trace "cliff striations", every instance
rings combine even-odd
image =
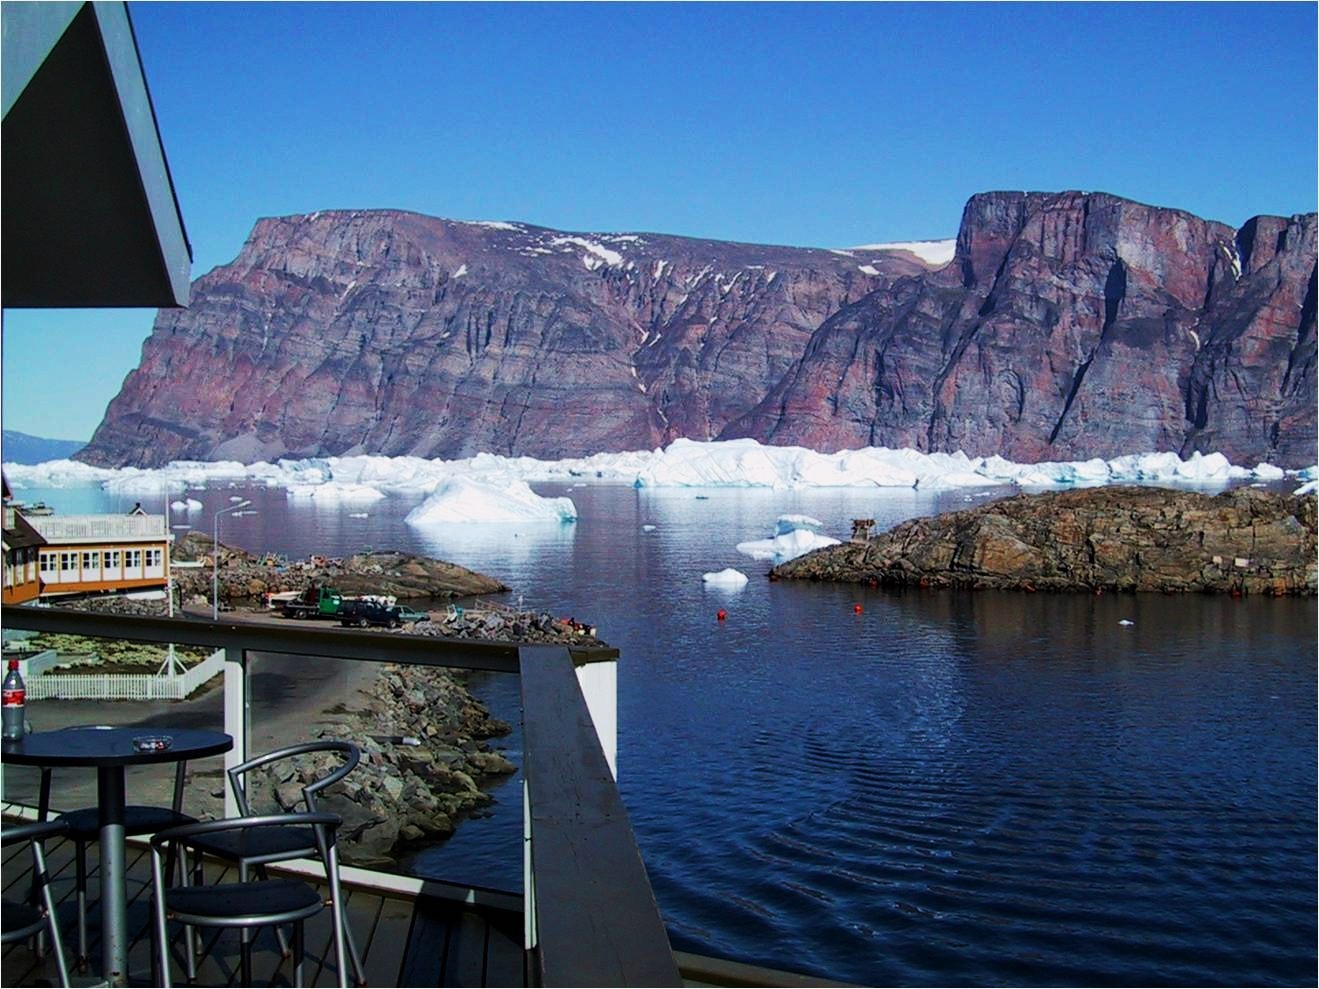
[[[1240,230],[1104,194],[978,194],[966,206],[953,261],[938,270],[909,253],[874,248],[831,251],[724,243],[648,234],[571,234],[514,223],[463,223],[392,211],[327,212],[259,221],[237,258],[196,281],[189,310],[162,311],[134,369],[80,459],[96,464],[149,466],[180,458],[245,460],[354,453],[456,457],[482,452],[553,457],[653,447],[679,438],[753,438],[826,450],[869,445],[993,454],[1027,462],[1158,450],[1222,452],[1235,462],[1302,466],[1316,462],[1315,215],[1255,218]]]
[[[1316,593],[1316,499],[1312,496],[1286,496],[1243,487],[1217,496],[1139,487],[1108,487],[1014,497],[965,511],[905,522],[868,541],[847,543],[816,551],[774,568],[770,577],[904,586],[988,588],[1025,590],[1208,592],[1312,595]]]

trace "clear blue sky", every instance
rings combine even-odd
[[[139,4],[130,7],[195,258],[194,278],[234,257],[257,217],[332,208],[394,207],[462,219],[513,219],[572,230],[658,231],[736,240],[823,246],[954,236],[965,199],[988,189],[1097,189],[1239,225],[1252,215],[1316,209],[1316,6],[1312,4],[552,4]],[[4,427],[64,438],[88,438],[140,352],[153,312],[6,312],[3,381]],[[66,382],[57,402],[47,392],[54,376]]]

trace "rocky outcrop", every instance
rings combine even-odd
[[[173,560],[204,561],[207,565],[200,569],[173,568],[173,580],[181,601],[187,603],[198,597],[210,601],[213,577],[218,579],[219,601],[226,603],[261,600],[267,592],[302,591],[314,584],[328,584],[346,595],[387,595],[402,599],[425,599],[475,596],[501,592],[508,588],[495,579],[450,562],[394,551],[376,551],[332,559],[320,558],[290,561],[277,559],[272,553],[259,558],[241,549],[221,544],[218,569],[213,573],[211,562],[212,538],[193,530],[178,540],[172,550]]]
[[[1040,591],[1113,591],[1214,592],[1313,596],[1316,592],[1316,497],[1287,496],[1243,487],[1217,496],[1140,487],[1109,487],[1013,497],[970,510],[906,522],[875,538],[822,549],[774,568],[770,578],[821,580],[896,586],[989,588]]]
[[[189,310],[161,312],[141,357],[80,460],[149,466],[180,458],[245,460],[353,453],[455,457],[484,452],[554,457],[653,447],[678,438],[750,438],[827,450],[870,445],[995,455],[1028,462],[1154,451],[1221,451],[1236,463],[1302,466],[1316,462],[1316,217],[1255,217],[1240,229],[1104,194],[995,192],[975,196],[966,204],[953,262],[935,271],[909,253],[868,249],[830,251],[722,243],[648,234],[580,235],[519,224],[465,224],[394,211],[329,212],[259,221],[238,258],[197,280]]]

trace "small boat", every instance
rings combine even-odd
[[[22,511],[25,515],[34,516],[48,516],[54,514],[54,508],[43,502],[39,501],[29,506],[22,507]]]

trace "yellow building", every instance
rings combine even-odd
[[[5,605],[20,604],[37,598],[39,594],[38,555],[44,540],[23,515],[17,506],[11,503],[11,493],[6,479],[3,483],[3,554],[4,560],[3,589],[0,593],[0,603]]]
[[[133,514],[129,515],[85,515],[36,517],[29,520],[47,543],[40,547],[41,596],[45,598],[75,593],[140,590],[166,587],[169,580],[169,549],[173,538],[164,515]]]

